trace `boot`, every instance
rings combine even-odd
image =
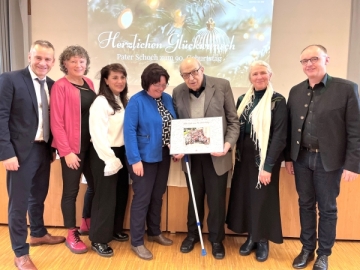
[[[65,243],[66,245],[73,253],[78,254],[86,253],[88,250],[86,246],[82,240],[80,239],[78,230],[75,228],[73,229],[69,229],[68,231],[68,235]]]
[[[266,261],[268,257],[269,251],[269,243],[267,239],[261,239],[260,242],[257,243],[256,258],[257,261],[262,262]]]
[[[82,235],[87,235],[89,234],[90,226],[90,218],[82,218],[81,224],[79,229],[79,233]]]
[[[249,255],[251,252],[257,248],[257,243],[253,241],[252,236],[253,235],[249,234],[248,235],[246,242],[241,246],[239,251],[240,255],[245,256]]]

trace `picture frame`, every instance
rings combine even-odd
[[[218,152],[223,152],[224,142],[223,130],[222,117],[207,117],[205,118],[174,119],[173,119],[171,124],[170,153],[171,155],[176,154],[198,154]]]

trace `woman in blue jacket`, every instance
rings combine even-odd
[[[144,245],[145,221],[147,225],[148,240],[164,245],[172,245],[172,241],[161,234],[160,226],[161,220],[162,197],[166,190],[170,164],[170,156],[169,152],[171,120],[176,117],[171,96],[164,91],[168,84],[169,75],[165,69],[157,64],[153,63],[146,67],[141,76],[141,83],[143,90],[132,96],[125,111],[124,130],[124,134],[127,164],[131,179],[133,180],[132,187],[134,194],[131,207],[130,220],[131,248],[140,258],[147,260],[152,259],[152,254]]]

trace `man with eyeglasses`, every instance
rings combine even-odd
[[[340,191],[340,180],[351,181],[355,179],[360,172],[360,111],[358,85],[348,80],[333,77],[327,74],[326,70],[329,60],[326,49],[321,45],[310,45],[301,52],[300,62],[307,79],[291,89],[288,101],[288,115],[289,123],[288,142],[286,154],[286,168],[289,174],[295,174],[295,181],[299,199],[301,232],[300,239],[302,246],[301,253],[294,259],[293,267],[297,269],[305,268],[309,262],[313,260],[316,247],[317,230],[318,228],[318,241],[317,258],[313,267],[314,270],[321,270],[328,269],[328,258],[335,241],[337,214],[336,199]],[[320,219],[317,227],[317,220],[316,205],[317,203]]]
[[[212,77],[204,75],[204,68],[198,60],[194,58],[187,58],[180,65],[180,74],[185,81],[173,90],[173,100],[175,111],[180,119],[188,118],[221,117],[223,121],[224,147],[223,152],[217,153],[191,155],[189,158],[191,165],[191,175],[200,223],[202,224],[204,216],[204,198],[206,193],[209,210],[207,222],[209,231],[209,240],[212,244],[212,253],[216,260],[225,258],[225,250],[222,242],[225,236],[224,224],[225,222],[226,192],[228,173],[232,166],[232,158],[230,150],[236,143],[239,135],[239,124],[233,95],[229,81],[219,78]],[[195,243],[199,242],[199,237],[193,203],[191,199],[189,199],[188,208],[188,234],[182,243],[179,251],[187,253],[193,250]],[[188,173],[183,159],[182,167],[189,187]],[[189,189],[189,198],[191,197]]]

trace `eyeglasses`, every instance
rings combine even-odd
[[[194,76],[198,75],[199,69],[200,71],[201,65],[199,68],[188,73],[181,73],[182,78],[184,79],[188,79],[190,76],[191,74],[194,78]]]
[[[307,64],[309,61],[313,64],[317,62],[319,59],[319,57],[313,57],[309,59],[306,59],[300,60],[300,63],[303,65],[307,65]]]
[[[166,84],[161,84],[157,83],[159,84],[152,84],[153,86],[157,88],[161,88],[165,89],[169,84],[168,83]]]

